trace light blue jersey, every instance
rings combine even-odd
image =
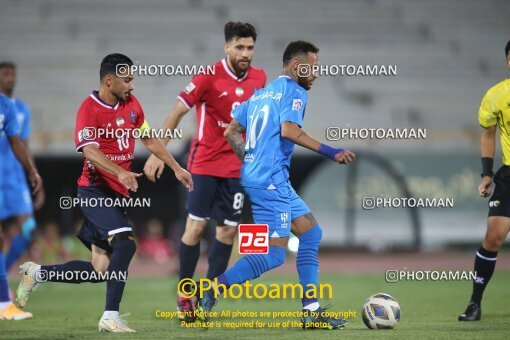
[[[19,136],[23,141],[30,137],[31,131],[30,123],[31,117],[30,109],[25,102],[18,98],[13,98],[8,100],[10,100],[14,106],[16,119],[19,127]],[[12,172],[22,172],[23,170],[22,165],[18,161],[12,151],[10,145],[5,135],[0,138],[0,157],[4,158],[2,173],[6,176],[10,176]]]
[[[0,207],[0,220],[19,215],[30,214],[33,212],[32,202],[30,189],[22,166],[13,153],[7,137],[13,134],[4,133],[0,137],[0,171],[1,175],[0,188],[3,198],[3,203]],[[27,139],[30,135],[30,119],[31,115],[29,107],[24,102],[17,98],[10,99],[3,95],[1,95],[3,103],[11,108],[12,113],[9,114],[13,122],[16,126],[16,133],[22,140]]]
[[[252,210],[255,223],[269,225],[269,238],[289,237],[291,221],[311,211],[308,207],[294,190],[289,181],[289,171],[291,156],[294,149],[294,143],[281,137],[281,122],[293,122],[301,127],[307,101],[307,91],[288,76],[281,76],[264,88],[258,91],[248,100],[236,108],[233,112],[233,116],[246,130],[246,136],[245,155],[241,172],[241,182],[252,203]]]
[[[275,188],[280,184],[288,181],[291,156],[294,149],[294,143],[281,137],[281,122],[293,122],[301,127],[307,101],[307,91],[288,76],[281,76],[263,88],[258,91],[249,99],[236,108],[233,112],[233,116],[246,130],[246,138],[245,155],[241,172],[241,184],[246,187],[265,189]]]

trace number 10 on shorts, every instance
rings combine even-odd
[[[269,249],[269,226],[266,224],[240,224],[238,228],[239,254],[267,254]]]

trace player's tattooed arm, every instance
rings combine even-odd
[[[232,120],[227,128],[224,133],[224,135],[233,150],[241,161],[243,161],[245,152],[245,141],[243,138],[243,134],[245,131],[244,127],[235,119]]]

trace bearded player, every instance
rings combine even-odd
[[[306,41],[294,41],[287,46],[283,54],[283,74],[234,110],[232,120],[225,134],[232,148],[243,163],[241,175],[241,183],[252,203],[253,217],[256,224],[267,224],[269,228],[269,250],[267,254],[251,254],[243,257],[216,279],[221,285],[208,290],[199,299],[198,308],[200,321],[208,321],[208,314],[216,302],[215,294],[235,284],[241,284],[283,264],[285,260],[290,230],[300,239],[296,262],[300,283],[303,288],[302,307],[304,315],[302,322],[304,328],[318,328],[336,329],[344,327],[347,321],[329,316],[320,305],[316,296],[310,296],[309,290],[317,291],[319,266],[318,250],[323,230],[306,204],[293,189],[289,179],[290,158],[296,144],[323,155],[340,164],[347,164],[355,161],[355,155],[350,151],[325,145],[309,136],[302,128],[308,96],[307,92],[312,86],[318,75],[313,69],[318,65],[318,47]],[[246,140],[242,137],[246,131]]]
[[[231,120],[231,111],[253,94],[256,89],[264,88],[266,76],[263,70],[251,66],[257,34],[254,27],[250,23],[236,22],[229,22],[224,26],[225,42],[224,49],[226,57],[218,61],[214,66],[214,74],[197,75],[180,93],[176,104],[164,122],[163,129],[175,129],[185,114],[195,105],[198,124],[196,134],[192,143],[187,168],[193,176],[195,190],[188,194],[186,206],[188,214],[184,233],[181,239],[179,254],[180,267],[179,276],[180,280],[193,277],[200,254],[200,242],[209,219],[216,220],[216,236],[209,251],[207,278],[213,278],[224,272],[227,268],[238,223],[241,217],[244,195],[239,182],[241,163],[222,135]],[[152,155],[147,161],[144,170],[149,179],[154,181],[160,177],[164,167],[163,162]],[[177,294],[178,309],[183,312],[194,311],[194,301]],[[193,317],[187,316],[184,320],[193,321]],[[161,142],[166,145],[170,139],[165,139]],[[194,313],[184,313],[181,315],[191,315]]]
[[[133,63],[127,56],[120,54],[109,54],[103,60],[100,67],[100,89],[91,93],[84,101],[78,111],[76,122],[75,139],[76,149],[84,154],[84,165],[82,174],[78,181],[78,198],[82,201],[93,200],[97,202],[129,197],[129,191],[136,192],[138,187],[137,179],[143,174],[131,172],[135,140],[131,130],[136,129],[143,131],[150,128],[145,118],[143,110],[135,96],[130,93],[134,90],[133,79],[130,69]],[[92,253],[92,261],[72,261],[62,264],[41,266],[29,261],[20,267],[22,279],[17,291],[17,302],[22,307],[27,304],[29,293],[37,288],[40,283],[48,281],[69,283],[100,282],[107,280],[106,289],[106,305],[98,326],[99,331],[118,332],[135,332],[119,314],[119,308],[126,282],[125,276],[132,258],[136,250],[132,229],[123,207],[98,205],[90,206],[82,204],[80,207],[86,219],[77,236]],[[142,142],[148,150],[159,158],[174,171],[176,177],[189,191],[193,190],[193,182],[190,174],[180,166],[157,139],[149,138],[141,138]],[[150,137],[150,132],[142,134]],[[68,275],[76,272],[80,275]]]

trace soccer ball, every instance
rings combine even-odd
[[[390,295],[382,293],[378,293],[369,297],[363,306],[362,313],[362,319],[366,326],[371,329],[393,329],[397,324],[400,319],[400,307],[397,301]]]

